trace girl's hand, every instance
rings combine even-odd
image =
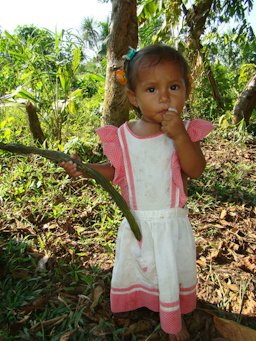
[[[162,122],[161,121],[162,128],[161,128],[163,132],[167,134],[171,139],[175,140],[179,137],[183,136],[185,134],[186,136],[186,130],[184,126],[183,122],[180,116],[181,115],[176,112],[172,111],[168,111],[164,116]]]
[[[59,166],[63,168],[69,176],[74,177],[78,177],[82,175],[83,173],[78,171],[76,163],[75,163],[71,161],[66,161],[68,162],[63,162],[59,163]],[[74,156],[73,159],[78,159],[78,157],[76,156]]]
[[[205,167],[206,162],[201,150],[199,141],[197,142],[192,142],[186,130],[182,120],[178,113],[173,111],[169,111],[164,115],[162,123],[162,131],[168,135],[174,141],[175,147],[179,160],[182,172],[188,177],[193,178],[198,178],[202,173]]]

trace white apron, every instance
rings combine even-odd
[[[134,134],[126,123],[119,128],[108,126],[98,129],[97,132],[102,139],[104,152],[112,163],[116,171],[114,183],[120,185],[123,197],[125,198],[137,221],[142,234],[142,241],[138,242],[134,236],[126,219],[124,219],[119,229],[116,250],[116,255],[111,284],[111,308],[113,312],[123,312],[145,307],[160,313],[161,328],[168,334],[177,334],[181,329],[181,315],[193,311],[196,306],[196,256],[194,238],[187,211],[184,207],[186,196],[184,192],[179,163],[172,139],[161,133],[148,137],[139,137]]]

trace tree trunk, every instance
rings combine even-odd
[[[215,100],[217,104],[220,109],[224,109],[224,105],[221,94],[220,94],[217,83],[214,76],[206,55],[202,50],[202,46],[200,40],[202,34],[204,33],[206,20],[209,14],[214,1],[212,0],[205,0],[197,2],[189,11],[182,3],[182,8],[186,18],[187,23],[189,27],[189,35],[187,45],[189,50],[193,52],[193,57],[194,61],[191,65],[197,65],[197,61],[194,59],[201,57],[203,63],[206,70],[208,80],[211,86],[213,95]]]
[[[107,61],[106,80],[104,104],[103,117],[103,123],[119,126],[129,119],[129,110],[130,106],[125,91],[125,87],[116,81],[115,74],[116,69],[123,67],[123,60],[122,56],[128,53],[129,46],[136,48],[138,41],[138,27],[136,11],[137,11],[137,0],[112,0],[112,11],[110,35],[107,48]]]
[[[28,118],[30,130],[32,134],[34,141],[37,145],[43,145],[44,141],[45,141],[45,137],[40,125],[40,123],[37,115],[35,106],[29,101],[26,106],[26,111],[28,115]]]
[[[204,52],[203,54],[202,50],[199,51],[199,52],[203,61],[205,70],[206,70],[208,80],[211,86],[213,96],[217,104],[218,108],[224,110],[224,103],[218,87],[218,85],[215,78],[210,65]]]
[[[249,123],[250,119],[253,109],[256,108],[256,72],[250,81],[249,81],[244,89],[240,95],[236,103],[232,113],[233,121],[234,124],[238,124],[243,118],[247,126]]]

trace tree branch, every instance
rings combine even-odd
[[[89,175],[91,177],[108,192],[117,205],[120,209],[126,218],[137,240],[141,240],[142,236],[140,230],[136,221],[134,217],[130,211],[125,201],[122,196],[118,193],[108,180],[107,180],[98,172],[92,169],[85,164],[78,160],[74,160],[68,155],[64,153],[59,151],[47,150],[29,146],[25,146],[21,144],[7,144],[0,142],[0,149],[14,153],[21,154],[36,154],[46,158],[52,161],[59,163],[63,161],[66,162],[71,160],[77,164],[77,169],[85,174]]]

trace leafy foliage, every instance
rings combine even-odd
[[[75,115],[79,113],[78,103],[80,105],[84,98],[91,97],[98,92],[98,88],[102,87],[104,81],[102,76],[86,74],[87,79],[91,78],[91,84],[85,81],[83,75],[79,75],[83,56],[82,46],[77,44],[72,36],[67,32],[53,33],[46,30],[40,30],[33,27],[26,27],[17,29],[17,34],[10,35],[7,31],[2,36],[2,47],[8,46],[8,50],[0,55],[4,61],[2,68],[2,76],[7,79],[2,84],[2,92],[7,94],[1,97],[3,109],[10,106],[20,107],[24,109],[28,100],[35,104],[44,129],[46,129],[46,136],[49,141],[57,140],[61,144],[62,136],[62,130],[68,122]],[[5,77],[6,73],[10,77]]]
[[[108,18],[106,22],[96,22],[93,18],[89,17],[85,17],[82,22],[81,26],[82,36],[85,41],[86,44],[89,48],[91,50],[97,55],[101,57],[107,56],[106,55],[106,46],[109,33],[109,27],[110,23]]]

